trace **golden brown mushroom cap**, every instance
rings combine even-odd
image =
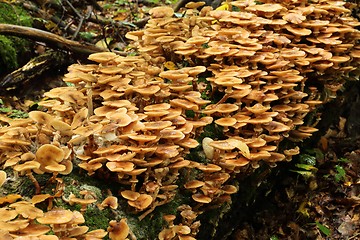
[[[146,194],[140,194],[140,195],[137,199],[133,201],[129,200],[128,203],[131,206],[136,208],[136,209],[141,211],[145,209],[150,206],[153,201],[153,199],[150,195]]]
[[[183,186],[187,189],[191,189],[198,188],[204,186],[205,182],[197,180],[193,180],[188,182]]]
[[[61,162],[64,158],[65,154],[63,150],[60,148],[54,145],[50,144],[45,144],[38,148],[38,149],[35,155],[36,155],[36,161],[37,161],[44,166],[51,164],[53,162],[57,163]]]
[[[121,195],[126,199],[131,201],[135,201],[136,199],[140,197],[140,193],[129,190],[125,190],[121,192]]]
[[[39,162],[35,161],[28,161],[22,164],[19,164],[13,167],[14,170],[19,172],[33,169],[37,169],[39,168],[41,164]]]
[[[51,197],[51,195],[49,194],[37,194],[39,195],[34,195],[31,199],[31,203],[35,205],[36,204],[42,202]]]
[[[112,196],[108,196],[108,197],[104,199],[102,203],[100,204],[101,208],[109,207],[113,209],[117,209],[118,205],[118,199],[116,197]]]
[[[192,195],[192,199],[196,201],[196,202],[203,203],[209,203],[213,200],[211,198],[200,193],[197,193]]]
[[[49,114],[44,112],[38,111],[33,111],[29,112],[29,118],[33,120],[38,123],[43,124],[50,124],[50,122],[55,118]]]
[[[103,239],[107,234],[107,232],[103,229],[98,229],[91,231],[85,234],[85,239]]]
[[[152,18],[161,18],[172,17],[174,13],[174,11],[171,7],[163,6],[162,7],[158,7],[152,8],[149,12]]]
[[[5,222],[15,219],[18,215],[17,211],[9,209],[10,208],[3,207],[1,208],[0,209],[0,214],[2,221],[6,221]]]
[[[12,232],[18,231],[23,229],[27,227],[29,224],[29,220],[27,219],[22,219],[20,220],[14,220],[6,222],[0,221],[0,229],[5,231]]]
[[[22,198],[22,196],[18,194],[8,194],[8,195],[1,197],[0,198],[0,205],[6,203],[12,203],[21,198]]]
[[[31,223],[25,228],[15,232],[11,232],[11,235],[14,237],[19,237],[20,240],[22,238],[20,237],[35,236],[39,236],[44,235],[50,231],[52,229],[46,225],[36,224]]]
[[[100,63],[105,63],[113,60],[118,56],[115,53],[111,52],[103,52],[99,53],[94,53],[89,55],[88,59],[92,61],[94,61]]]
[[[61,209],[54,209],[45,213],[44,216],[36,219],[39,223],[44,224],[63,224],[67,223],[71,221],[73,217],[73,213],[69,210]]]
[[[74,194],[70,194],[69,199],[69,204],[71,205],[75,204],[86,205],[91,204],[97,201],[96,199],[90,199],[92,198],[87,199],[77,198]]]
[[[27,219],[34,219],[40,217],[42,217],[44,214],[42,210],[37,208],[30,203],[25,201],[21,201],[9,205],[10,207],[15,208],[15,211],[20,215]]]

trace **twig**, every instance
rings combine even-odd
[[[81,28],[83,24],[84,18],[76,9],[68,0],[65,0],[65,1],[76,15],[77,15],[79,19],[79,23],[77,27],[75,32],[72,37],[71,40],[74,40],[77,36],[78,35]]]
[[[68,26],[68,24],[61,20],[61,19],[54,15],[51,16],[45,11],[32,4],[25,2],[24,4],[23,2],[23,7],[28,10],[38,13],[38,14],[43,16],[48,19],[49,19],[56,24],[59,28],[64,30],[68,33],[72,35],[74,35],[76,31],[72,28]]]

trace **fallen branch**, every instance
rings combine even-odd
[[[58,35],[34,28],[15,25],[7,24],[0,24],[0,34],[16,36],[24,38],[28,38],[33,40],[42,42],[47,43],[51,47],[57,48],[76,53],[83,54],[89,54],[97,52],[103,52],[109,50],[92,45],[85,45],[75,41],[69,40]]]

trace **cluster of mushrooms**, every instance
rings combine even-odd
[[[41,194],[35,195],[29,200],[23,199],[21,195],[15,194],[10,194],[0,198],[0,204],[6,206],[0,208],[1,219],[0,224],[0,238],[3,240],[11,240],[15,239],[20,240],[75,240],[79,239],[98,240],[102,239],[108,234],[111,239],[126,239],[131,232],[124,218],[119,221],[113,220],[109,222],[109,226],[107,230],[102,229],[98,229],[90,231],[88,226],[84,225],[85,219],[81,212],[57,208],[52,208],[46,212],[35,206],[48,201],[48,207],[50,207],[53,196],[49,194]],[[107,202],[110,200],[104,200],[99,207],[108,207]],[[52,231],[53,235],[47,235]]]
[[[231,201],[231,195],[239,191],[231,182],[243,169],[258,168],[261,161],[275,167],[278,161],[288,161],[299,152],[299,147],[285,148],[279,144],[284,140],[299,142],[316,132],[316,119],[307,125],[305,117],[312,113],[317,116],[317,107],[335,96],[346,81],[357,77],[360,59],[359,32],[356,28],[360,23],[351,16],[351,4],[341,1],[299,1],[281,2],[248,0],[226,3],[227,10],[214,10],[202,2],[188,3],[179,17],[170,7],[158,7],[150,10],[151,18],[143,31],[129,32],[126,36],[133,41],[132,46],[137,49],[139,55],[123,57],[110,52],[93,54],[88,57],[94,64],[73,64],[63,80],[73,86],[55,88],[45,94],[47,99],[39,103],[46,111],[31,111],[28,119],[13,119],[1,118],[0,139],[1,168],[13,168],[17,175],[27,175],[35,185],[37,196],[41,195],[41,187],[33,174],[52,174],[54,179],[72,172],[74,164],[91,175],[101,171],[112,175],[123,188],[117,197],[125,199],[130,207],[143,219],[157,207],[172,201],[178,192],[189,193],[193,201],[179,210],[183,221],[174,225],[175,215],[165,215],[168,225],[159,235],[159,239],[195,239],[200,223],[194,220],[204,206],[214,206]],[[0,225],[9,226],[0,230],[0,235],[12,239],[36,227],[39,237],[50,230],[49,225],[57,237],[43,236],[35,239],[101,239],[107,231],[87,232],[81,213],[56,208],[45,213],[35,207],[36,201],[19,201],[15,200],[0,202],[1,210],[10,217],[0,221]],[[125,220],[110,222],[108,230],[110,239],[124,239],[130,234]],[[72,194],[66,201],[70,204],[82,204],[84,212],[87,204],[93,204],[96,200],[86,201]],[[215,138],[203,137],[206,127],[221,128],[223,133]],[[60,223],[46,220],[46,216],[54,216],[61,210],[68,219]],[[188,156],[195,149],[203,152],[204,159],[200,162]],[[28,215],[19,208],[35,208],[38,215]],[[0,170],[0,184],[6,184],[6,173]],[[117,204],[103,203],[98,206],[117,208]],[[116,236],[118,229],[128,229],[120,236]],[[178,185],[180,176],[185,185]],[[117,198],[112,196],[112,201],[117,203]]]

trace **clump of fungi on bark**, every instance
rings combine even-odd
[[[180,239],[194,239],[200,224],[195,217],[207,206],[214,206],[231,201],[231,195],[239,190],[232,183],[238,174],[246,170],[258,168],[260,163],[266,163],[273,167],[280,161],[290,161],[293,156],[300,153],[296,143],[311,136],[317,130],[315,126],[319,118],[318,107],[334,98],[347,80],[353,80],[358,72],[360,55],[358,21],[351,16],[352,5],[346,2],[322,0],[310,3],[302,1],[283,2],[250,0],[228,2],[230,10],[215,10],[200,3],[188,3],[179,18],[170,7],[157,7],[150,11],[151,17],[144,30],[130,32],[125,36],[133,41],[132,45],[139,55],[125,57],[109,52],[91,54],[89,58],[94,64],[73,64],[63,79],[74,86],[56,88],[44,94],[48,99],[39,103],[47,112],[34,111],[29,114],[31,118],[19,120],[1,119],[0,142],[1,163],[4,168],[13,167],[17,174],[26,174],[34,183],[39,194],[41,189],[33,174],[52,173],[54,178],[70,173],[74,163],[90,175],[102,170],[110,173],[123,188],[118,197],[126,200],[130,208],[143,219],[157,207],[171,202],[180,190],[191,194],[192,206],[184,206],[179,211],[184,221],[175,223],[175,215],[164,216],[168,226],[158,235],[161,240],[176,237]],[[53,209],[36,219],[41,224],[62,224],[72,221],[73,211]],[[107,230],[111,238],[117,239],[116,234],[126,235],[129,231],[125,220],[117,221],[113,220]],[[203,135],[208,127],[222,129],[222,134],[210,138]],[[63,215],[69,218],[61,223],[50,221],[45,217],[53,217],[60,211],[65,211]],[[84,227],[75,229],[57,228],[52,230],[78,234],[87,234]],[[117,200],[112,198],[98,204],[99,208],[109,207],[116,209]],[[204,152],[205,158],[201,162],[191,158],[191,153],[195,150]],[[285,140],[295,142],[290,149],[280,147],[280,143]],[[28,219],[16,230],[25,229],[34,220]],[[305,121],[310,112],[316,117],[312,122]],[[82,201],[72,196],[67,201]],[[180,175],[185,183],[179,186]],[[97,200],[87,200],[89,205]],[[11,205],[5,211],[13,211]]]

